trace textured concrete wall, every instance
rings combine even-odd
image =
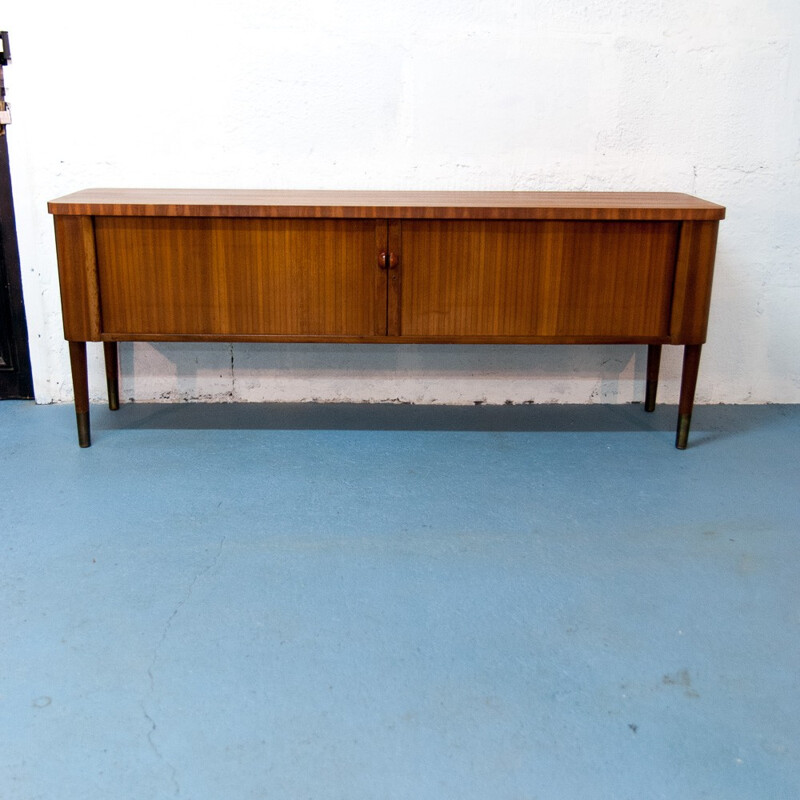
[[[279,188],[660,190],[687,191],[729,207],[721,232],[710,328],[698,389],[698,402],[800,402],[800,7],[795,0],[564,0],[557,2],[450,0],[351,0],[139,2],[125,7],[94,0],[5,0],[0,25],[11,31],[14,60],[6,75],[15,120],[9,132],[25,294],[37,397],[43,403],[72,397],[61,321],[49,199],[88,186],[189,186]],[[145,399],[276,400],[313,399],[436,402],[576,402],[641,399],[645,348],[236,345],[136,345],[122,347],[123,395]],[[680,351],[666,349],[661,398],[676,400]],[[104,395],[100,346],[93,346],[91,367],[93,396]]]

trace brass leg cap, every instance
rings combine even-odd
[[[89,412],[76,412],[79,446],[83,448],[88,448],[91,444],[90,427]]]
[[[676,449],[685,450],[688,444],[688,437],[690,426],[691,414],[679,414],[676,441]]]
[[[116,381],[108,381],[108,402],[110,410],[118,410],[120,406],[118,385]]]

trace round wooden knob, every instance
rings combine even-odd
[[[378,256],[378,264],[381,269],[394,269],[398,266],[399,260],[397,254],[392,252],[381,251]]]

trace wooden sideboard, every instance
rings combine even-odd
[[[678,193],[372,192],[90,189],[49,202],[54,217],[65,336],[69,343],[80,446],[90,445],[86,341],[104,342],[110,408],[119,406],[117,342],[124,341],[331,342],[384,343],[647,344],[646,410],[653,411],[662,344],[685,346],[676,447],[686,448],[701,349],[706,334],[718,225],[726,212],[722,206]]]

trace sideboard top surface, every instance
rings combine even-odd
[[[84,190],[50,201],[47,207],[52,215],[190,217],[396,219],[601,220],[675,221],[682,220],[710,221],[724,219],[725,207],[686,194],[647,192],[504,192],[312,191],[197,189],[98,188]]]

